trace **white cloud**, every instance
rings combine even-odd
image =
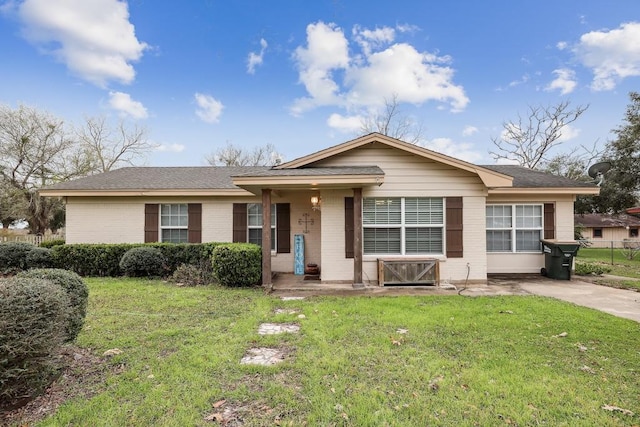
[[[299,81],[304,84],[308,96],[296,99],[291,109],[292,114],[298,115],[319,106],[338,106],[352,111],[371,109],[384,104],[384,100],[395,97],[397,102],[419,104],[432,100],[448,104],[453,112],[464,110],[469,101],[462,86],[453,83],[454,70],[449,66],[451,60],[449,56],[417,51],[412,45],[405,43],[394,43],[395,29],[387,27],[371,30],[357,26],[351,32],[356,45],[360,48],[358,52],[350,51],[350,45],[343,31],[335,25],[318,22],[307,26],[307,44],[297,48],[293,57],[299,72]]]
[[[565,142],[574,139],[578,137],[580,133],[580,129],[578,129],[570,125],[565,125],[562,129],[560,137],[558,139],[559,142]]]
[[[508,86],[511,87],[515,87],[526,83],[530,80],[530,76],[527,74],[525,74],[518,80],[511,81]]]
[[[563,68],[561,69],[557,69],[552,72],[556,75],[556,78],[545,87],[545,91],[552,91],[558,89],[560,90],[562,95],[570,94],[574,90],[577,85],[575,71],[567,68]]]
[[[578,44],[574,47],[573,52],[581,63],[586,67],[591,69],[594,75],[591,87],[594,91],[612,90],[624,78],[636,76],[640,76],[640,22],[623,23],[619,28],[612,30],[593,31],[582,35]]]
[[[363,117],[358,115],[352,116],[343,116],[336,113],[332,113],[329,117],[327,121],[328,126],[341,132],[346,133],[352,133],[359,132],[362,128],[363,121]]]
[[[196,115],[202,120],[208,123],[217,123],[224,107],[224,105],[213,97],[209,95],[198,93],[194,95],[198,107],[196,111]]]
[[[568,47],[568,43],[564,41],[561,41],[557,43],[556,46],[558,50],[564,50]]]
[[[479,131],[477,127],[468,125],[467,127],[466,125],[462,132],[462,135],[466,137],[471,136],[475,134]]]
[[[156,145],[155,150],[161,152],[174,152],[176,153],[184,151],[186,147],[182,144],[158,144],[160,145]]]
[[[256,66],[262,65],[265,52],[268,45],[265,39],[262,38],[260,41],[261,48],[259,53],[251,52],[249,53],[247,61],[247,72],[254,75]]]
[[[341,30],[333,24],[326,24],[322,22],[307,25],[307,48],[300,46],[295,50],[294,56],[299,72],[299,80],[305,87],[310,97],[296,99],[291,111],[294,115],[298,115],[317,106],[339,104],[339,86],[333,79],[333,70],[346,69],[349,64],[348,43]]]
[[[366,56],[370,55],[372,49],[387,45],[395,40],[395,29],[388,27],[377,28],[374,30],[366,29],[357,25],[351,30],[355,40],[361,47]]]
[[[114,109],[122,113],[130,116],[136,119],[144,119],[148,117],[148,113],[147,110],[141,102],[133,100],[129,94],[121,92],[109,92],[109,105]]]
[[[419,145],[428,149],[450,156],[472,163],[479,161],[483,157],[481,153],[473,149],[473,145],[469,143],[458,143],[449,138],[435,138]]]
[[[119,0],[72,1],[68,0],[24,0],[17,9],[19,17],[23,25],[23,33],[26,39],[39,47],[44,51],[53,55],[81,78],[101,87],[106,87],[108,82],[113,80],[126,84],[131,83],[135,77],[135,71],[131,63],[140,59],[147,45],[136,38],[134,26],[130,23],[127,3]]]

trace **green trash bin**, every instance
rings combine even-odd
[[[541,272],[543,276],[558,280],[570,280],[573,261],[580,247],[580,243],[576,241],[568,241],[546,240],[541,240],[543,251],[545,255],[545,266]]]

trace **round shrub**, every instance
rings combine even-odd
[[[124,274],[134,277],[153,277],[162,276],[166,262],[165,257],[159,249],[151,247],[135,247],[124,253],[119,263],[119,267]]]
[[[259,283],[261,276],[262,267],[261,262],[262,258],[261,247],[255,244],[237,243],[219,245],[213,250],[212,261],[214,275],[221,285],[232,287],[242,287],[253,286]]]
[[[41,279],[47,280],[61,287],[66,293],[68,297],[70,308],[65,329],[66,337],[65,341],[68,342],[74,341],[82,328],[86,314],[89,293],[88,288],[80,276],[73,272],[61,269],[33,269],[21,272],[17,276],[18,278]]]
[[[8,242],[6,243],[0,243],[0,273],[9,273],[25,269],[27,268],[26,261],[27,254],[36,247],[31,244],[23,242]]]
[[[0,279],[0,405],[7,407],[36,396],[48,386],[58,373],[60,366],[59,350],[65,338],[65,329],[69,303],[66,292],[59,286],[47,280],[22,278]]]
[[[26,254],[26,264],[27,268],[47,268],[52,267],[53,260],[51,252],[51,249],[40,247],[34,247]]]

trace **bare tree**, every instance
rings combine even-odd
[[[588,105],[570,108],[570,101],[563,101],[557,104],[545,107],[541,106],[530,106],[528,115],[524,118],[519,114],[517,120],[503,122],[503,131],[500,137],[491,139],[498,150],[489,152],[496,160],[501,159],[515,160],[522,166],[535,169],[549,159],[550,151],[564,142],[561,138],[566,127],[577,120],[587,109]]]
[[[114,125],[110,125],[105,117],[92,117],[86,119],[83,127],[76,131],[77,138],[83,150],[91,172],[106,172],[127,165],[134,165],[136,161],[145,157],[155,146],[146,139],[147,130],[135,124],[129,128],[123,120]]]
[[[361,125],[361,133],[366,134],[376,132],[417,145],[423,138],[423,125],[414,121],[411,117],[403,113],[400,108],[397,94],[393,94],[391,99],[385,98],[382,110],[368,116],[363,119]]]
[[[590,149],[583,145],[571,152],[557,154],[539,164],[539,169],[552,174],[566,177],[571,179],[585,181],[591,181],[594,179],[587,175],[587,168],[602,156],[603,151],[598,149],[597,144],[597,140]]]
[[[220,148],[213,153],[205,157],[205,161],[210,165],[215,166],[273,166],[282,162],[282,155],[278,153],[272,144],[266,144],[262,146],[255,147],[249,150],[232,144],[228,142],[226,146]]]

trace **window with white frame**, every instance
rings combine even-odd
[[[413,198],[363,198],[363,248],[364,254],[398,254],[402,255],[417,254],[443,254],[443,231],[444,221],[443,198]]]
[[[543,205],[486,205],[486,236],[487,252],[538,252],[542,249],[540,241],[542,237],[543,225]]]
[[[247,205],[248,242],[253,244],[262,245],[262,227],[263,223],[262,214],[262,204],[254,203]],[[276,205],[272,203],[271,208],[271,250],[275,250],[276,246]]]
[[[187,204],[160,204],[160,237],[162,242],[177,243],[184,243],[188,242],[188,209]]]

